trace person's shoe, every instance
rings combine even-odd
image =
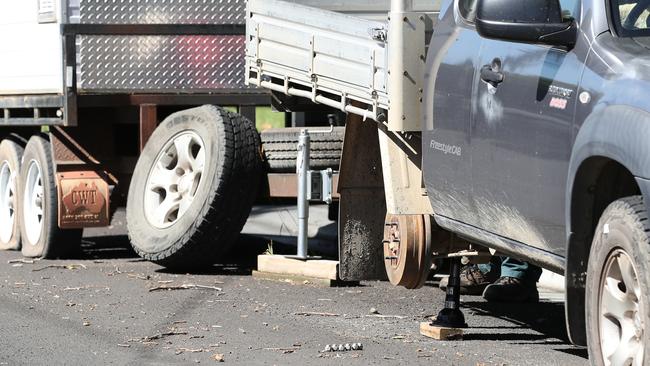
[[[539,294],[535,283],[527,282],[517,278],[509,277],[501,277],[495,282],[486,287],[483,293],[483,297],[489,302],[517,303],[534,302],[539,302]]]
[[[490,272],[486,274],[481,271],[477,265],[469,265],[463,267],[460,272],[460,294],[467,295],[481,295],[486,287],[487,286],[497,279],[497,275]],[[448,286],[449,278],[445,277],[440,282],[438,287],[445,292]]]

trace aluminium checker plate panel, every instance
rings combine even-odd
[[[79,0],[79,20],[81,24],[245,24],[245,0]]]
[[[248,89],[244,82],[245,50],[245,37],[226,35],[78,35],[77,40],[77,89],[83,93],[135,92],[173,93],[214,92],[221,90]],[[79,0],[78,22],[82,24],[113,25],[168,24],[176,25],[219,24],[245,24],[245,0]]]
[[[211,35],[191,36],[187,35],[169,36],[107,36],[89,35],[78,37],[78,89],[82,92],[215,92],[225,89],[239,89],[248,88],[244,83],[244,59],[245,41],[244,36],[215,36]]]

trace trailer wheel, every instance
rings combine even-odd
[[[650,332],[645,331],[650,323],[649,285],[650,281],[650,226],[643,198],[639,195],[618,200],[609,205],[601,217],[595,233],[590,253],[587,273],[586,302],[587,337],[590,360],[595,365],[642,365],[649,358],[644,352],[650,348]]]
[[[301,128],[281,128],[264,130],[261,134],[262,145],[269,171],[274,172],[296,172],[297,147]],[[345,131],[345,127],[335,127],[331,134],[321,133],[317,133],[311,134],[310,155],[310,169],[324,169],[331,168],[338,171],[343,147],[343,140]]]
[[[20,172],[20,187],[19,195],[21,202],[21,209],[20,222],[22,246],[21,250],[23,255],[27,257],[33,257],[54,258],[65,257],[78,250],[82,233],[81,229],[69,230],[63,230],[58,227],[58,200],[50,142],[45,136],[36,135],[31,137],[25,149]]]
[[[250,213],[260,181],[261,164],[259,136],[252,122],[238,115],[213,106],[204,106],[173,114],[163,121],[149,139],[138,161],[130,186],[127,204],[127,226],[133,248],[143,258],[173,269],[197,269],[214,264],[232,245]]]
[[[0,250],[16,250],[20,249],[20,232],[19,223],[20,201],[17,194],[20,183],[20,163],[24,149],[24,144],[22,139],[16,136],[12,136],[12,138],[3,140],[0,144]]]

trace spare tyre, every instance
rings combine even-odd
[[[187,270],[199,269],[216,263],[230,248],[241,230],[250,212],[260,182],[261,164],[259,136],[252,122],[238,115],[214,106],[204,106],[172,114],[163,121],[149,139],[139,159],[130,185],[127,202],[127,227],[133,248],[141,257],[172,269]]]
[[[280,128],[266,130],[261,133],[262,145],[267,166],[268,171],[273,172],[296,172],[297,147],[301,128]],[[345,131],[345,127],[335,127],[331,133],[310,133],[310,168],[314,170],[321,170],[331,168],[338,171],[343,147],[343,140]]]

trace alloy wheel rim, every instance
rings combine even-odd
[[[4,243],[8,243],[14,235],[15,225],[15,216],[16,210],[15,211],[16,188],[15,190],[16,173],[12,171],[7,161],[3,161],[0,165],[0,242]]]
[[[145,217],[153,227],[161,229],[167,228],[177,223],[190,207],[201,185],[206,158],[206,150],[204,142],[198,134],[192,131],[184,131],[174,136],[164,145],[148,175],[145,187],[144,204]]]
[[[23,214],[25,225],[25,232],[28,242],[32,245],[36,245],[40,239],[44,220],[44,192],[42,174],[41,168],[35,160],[30,160],[28,167],[28,171],[25,183],[25,188],[23,200]]]
[[[602,357],[605,365],[627,365],[642,366],[644,357],[644,348],[643,344],[644,332],[644,319],[641,290],[636,269],[631,258],[624,250],[619,248],[610,253],[605,265],[599,288],[599,335]]]

